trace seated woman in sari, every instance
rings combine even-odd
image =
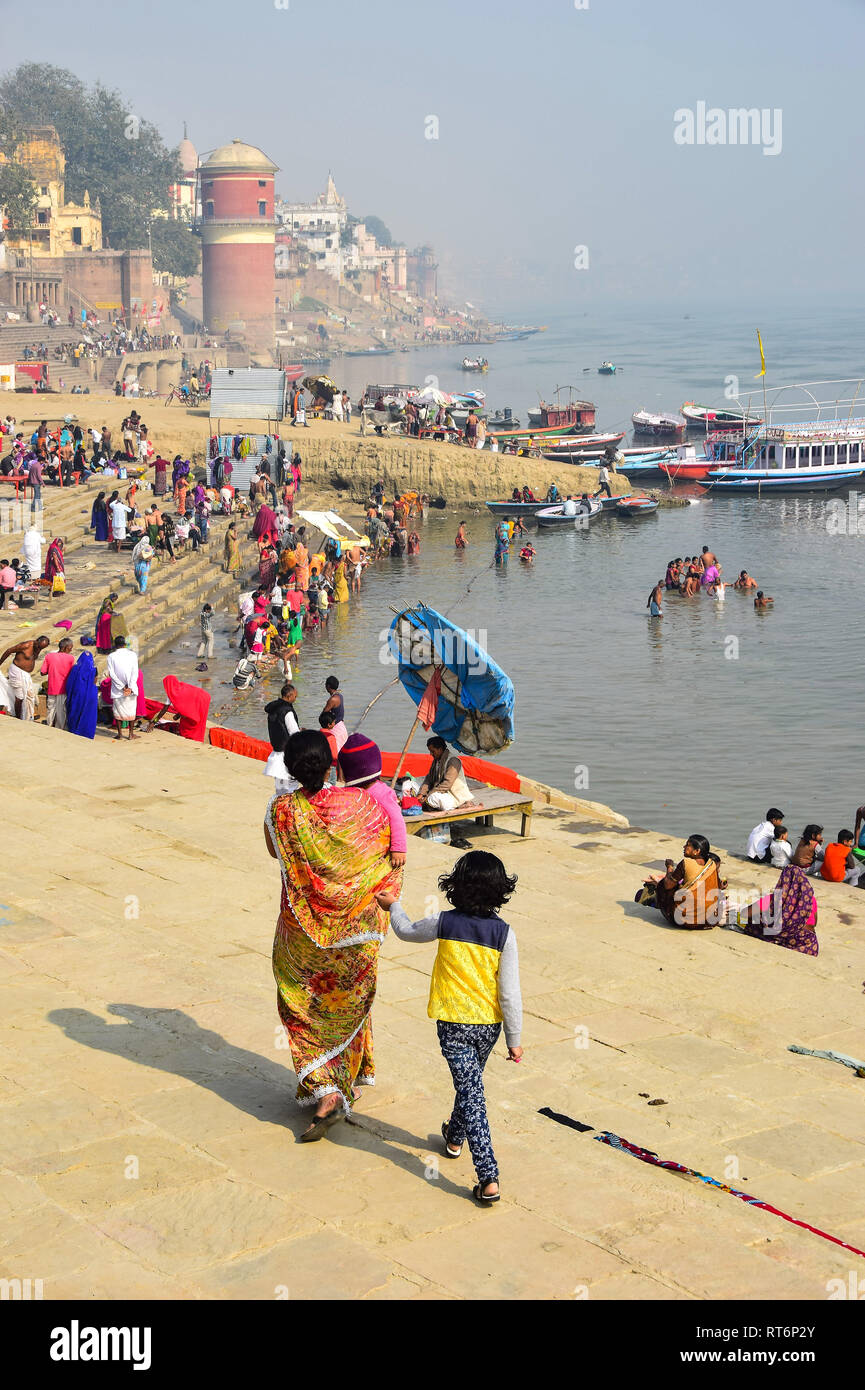
[[[265,839],[269,853],[280,862],[282,878],[281,905],[273,948],[273,969],[277,987],[277,1008],[288,1038],[298,1082],[297,1098],[301,1106],[315,1106],[313,1118],[300,1138],[307,1143],[349,1113],[357,1097],[355,1087],[374,1083],[373,1041],[370,1014],[376,990],[378,953],[387,930],[387,918],[373,896],[384,889],[398,894],[402,873],[389,862],[390,830],[386,816],[374,799],[356,788],[324,784],[333,759],[325,736],[309,729],[290,737],[284,755],[288,773],[301,783],[300,790],[272,799],[265,818]]]
[[[800,845],[795,851],[789,864],[783,869],[772,893],[762,897],[739,914],[736,925],[746,934],[810,956],[818,956],[819,948],[816,932],[817,914],[817,902],[807,871],[813,863],[814,853],[809,847]]]
[[[719,878],[720,859],[710,851],[709,843],[702,835],[693,835],[684,843],[682,860],[675,866],[672,860],[666,860],[666,872],[662,879],[652,875],[645,880],[644,887],[636,896],[635,901],[658,909],[671,925],[690,929],[714,927],[727,920],[723,890],[727,882]]]

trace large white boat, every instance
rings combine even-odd
[[[774,389],[772,404],[766,406],[766,422],[737,434],[729,430],[708,433],[705,452],[712,463],[706,474],[704,486],[728,492],[761,494],[842,489],[865,475],[865,419],[852,417],[852,409],[861,393],[863,381],[805,383]],[[803,414],[803,403],[778,405],[778,397],[792,391],[806,396],[811,407],[816,407],[818,419],[780,424],[772,423],[772,415],[785,410]],[[829,402],[819,402],[810,387],[852,386],[856,388],[846,400],[837,395]],[[845,420],[837,416],[841,405],[850,405],[851,413]],[[835,410],[835,419],[818,418],[825,407]]]

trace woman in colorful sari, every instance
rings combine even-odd
[[[298,587],[304,591],[308,589],[310,573],[309,568],[309,553],[299,534],[294,550],[295,558],[295,568],[294,573],[296,577]]]
[[[280,583],[284,584],[291,580],[296,568],[296,552],[287,542],[280,554],[278,568],[278,578]]]
[[[258,510],[252,529],[252,537],[261,543],[265,542],[269,544],[276,542],[279,536],[277,517],[269,505],[263,503]]]
[[[277,553],[270,543],[261,545],[258,570],[259,576],[259,583],[262,588],[269,591],[273,588],[277,577]]]
[[[223,571],[230,574],[237,574],[241,567],[241,558],[235,523],[230,522],[226,530],[224,546]]]
[[[66,727],[69,732],[90,739],[94,739],[97,720],[98,698],[96,679],[96,667],[92,654],[88,651],[83,651],[68,674],[66,684]]]
[[[719,878],[720,859],[710,851],[709,843],[702,835],[693,835],[684,843],[682,860],[675,866],[672,860],[666,860],[666,872],[662,879],[652,876],[645,880],[644,887],[636,896],[636,901],[657,908],[671,925],[688,929],[713,927],[726,922],[726,906],[723,893],[727,883]]]
[[[203,504],[207,498],[206,490],[202,482],[198,482],[195,487],[193,493],[193,506],[197,507]]]
[[[764,896],[739,914],[737,924],[747,935],[764,939],[770,943],[816,957],[819,949],[816,932],[817,916],[817,902],[811,882],[806,872],[813,862],[813,850],[801,846],[796,849],[789,864],[783,869],[772,893]]]
[[[154,495],[160,497],[164,495],[167,489],[167,461],[161,455],[157,455],[154,464],[155,473],[154,486]]]
[[[46,580],[52,581],[56,575],[64,576],[63,542],[61,538],[54,538],[48,548],[46,555],[44,574]]]
[[[333,574],[333,603],[339,603],[348,602],[349,598],[349,591],[345,573],[345,562],[341,556],[336,565]]]
[[[177,487],[175,495],[178,515],[184,516],[186,512],[188,485],[185,477],[181,476],[178,481]]]
[[[94,531],[94,539],[99,542],[103,542],[109,540],[109,521],[104,490],[98,494],[93,504],[91,515],[90,526]]]
[[[114,612],[114,604],[119,596],[115,593],[111,593],[103,602],[98,613],[96,623],[96,649],[99,654],[109,654],[113,649],[113,642],[111,632],[111,623]]]
[[[325,736],[309,729],[291,737],[284,754],[288,773],[300,782],[300,790],[272,799],[265,820],[265,838],[270,855],[279,861],[282,875],[281,907],[272,951],[278,1012],[288,1038],[298,1082],[297,1100],[301,1106],[316,1106],[310,1124],[300,1138],[306,1142],[319,1139],[326,1129],[349,1114],[358,1094],[354,1087],[374,1084],[373,1040],[370,1014],[376,990],[378,953],[387,929],[387,919],[373,896],[385,885],[400,884],[402,870],[392,867],[389,856],[390,833],[386,816],[372,798],[354,788],[324,784],[333,759]]]

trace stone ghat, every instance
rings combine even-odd
[[[865,897],[850,888],[818,883],[820,955],[814,960],[723,931],[677,932],[632,902],[637,883],[682,844],[654,831],[601,824],[586,811],[538,807],[529,841],[501,828],[468,830],[473,844],[498,853],[520,881],[505,914],[519,940],[525,1020],[521,1065],[508,1064],[500,1044],[486,1068],[486,1091],[504,1198],[494,1211],[480,1211],[470,1198],[471,1162],[437,1159],[453,1090],[426,1011],[432,947],[403,945],[389,935],[382,949],[374,1014],[377,1078],[350,1118],[316,1146],[295,1143],[307,1119],[295,1104],[291,1062],[277,1018],[270,957],[279,897],[279,872],[264,850],[262,820],[269,791],[259,763],[158,733],[123,745],[2,719],[4,805],[15,839],[5,879],[0,968],[0,1275],[42,1278],[45,1298],[272,1299],[280,1285],[295,1299],[825,1299],[860,1271],[861,1257],[713,1187],[644,1164],[593,1139],[603,1129],[753,1195],[861,1250],[865,1248],[865,1153],[861,1080],[844,1066],[787,1051],[790,1043],[865,1056],[861,985],[865,975]],[[419,917],[455,854],[447,845],[411,840],[403,896],[408,912]],[[724,858],[735,891],[769,891],[772,872]],[[545,1106],[593,1128],[582,1134],[538,1113]]]

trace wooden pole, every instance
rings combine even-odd
[[[393,788],[399,775],[412,740],[420,721],[420,716],[418,713],[412,725],[401,753],[393,776],[390,784],[392,789]]]

